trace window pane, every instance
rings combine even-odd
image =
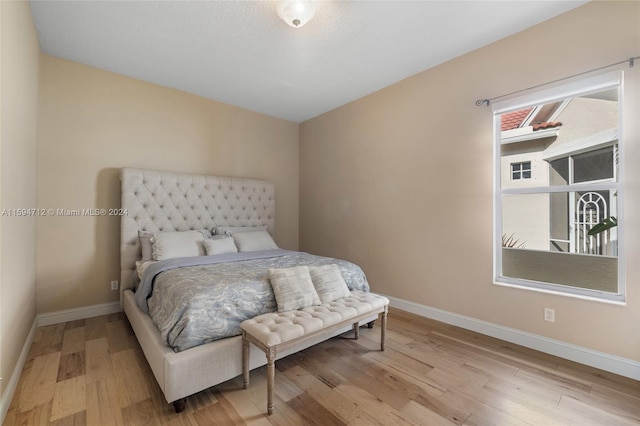
[[[564,101],[538,105],[517,111],[508,112],[500,115],[501,130],[499,147],[502,166],[501,177],[501,188],[540,187],[566,185],[611,179],[617,175],[614,170],[618,163],[614,151],[618,136],[618,109],[617,88],[572,98]],[[518,176],[513,173],[520,172]]]
[[[558,159],[550,162],[549,177],[551,186],[561,186],[569,184],[569,163],[568,156],[564,158]]]
[[[570,219],[569,198],[569,194],[565,192],[561,193],[551,193],[550,195],[550,238],[553,240],[558,240],[568,242],[570,238]],[[558,247],[558,251],[569,251],[567,246],[563,245]],[[560,250],[561,247],[566,247],[566,250]]]
[[[574,182],[578,183],[606,179],[612,179],[614,175],[613,146],[597,150],[573,156],[574,168]]]
[[[503,223],[502,235],[508,237],[512,237],[513,241],[518,241],[517,245],[535,250],[548,250],[550,234],[549,199],[549,194],[511,194],[502,196],[502,225]]]
[[[576,254],[585,254],[616,257],[618,253],[618,230],[615,226],[589,236],[589,232],[598,224],[611,217],[617,217],[617,197],[612,190],[527,194],[506,194],[502,196],[502,238],[510,238],[512,243],[506,246],[543,251],[563,251]]]
[[[507,248],[502,248],[502,277],[532,281],[561,286],[572,287],[616,293],[617,291],[617,259],[612,257],[581,255],[576,255],[567,253]]]

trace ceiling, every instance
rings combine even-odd
[[[315,18],[302,28],[292,28],[278,18],[274,1],[75,1],[31,1],[30,5],[43,53],[154,83],[290,121],[301,122],[371,93],[419,72],[486,45],[586,3],[579,1],[317,1]]]

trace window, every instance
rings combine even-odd
[[[532,178],[531,177],[531,161],[526,162],[512,163],[511,168],[512,172],[512,180],[528,179]]]
[[[624,301],[623,222],[621,217],[623,194],[623,185],[620,179],[624,159],[620,120],[620,97],[622,73],[618,72],[528,94],[522,97],[494,104],[495,151],[494,280],[497,284],[512,285],[585,297],[620,301]]]

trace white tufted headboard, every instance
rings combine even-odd
[[[275,209],[274,186],[270,182],[253,179],[223,177],[129,168],[122,168],[120,174],[122,193],[122,209],[128,212],[121,217],[121,303],[123,291],[134,286],[135,262],[141,259],[141,251],[138,235],[139,230],[154,232],[165,231],[184,231],[196,229],[212,229],[217,226],[257,226],[266,225],[269,232],[273,235],[275,226]]]

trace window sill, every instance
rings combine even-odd
[[[498,286],[519,289],[560,296],[583,300],[603,303],[620,306],[626,306],[626,300],[617,300],[573,293],[562,291],[542,288],[519,284],[514,283],[500,282],[494,279],[493,284]],[[620,297],[625,298],[622,294]]]

